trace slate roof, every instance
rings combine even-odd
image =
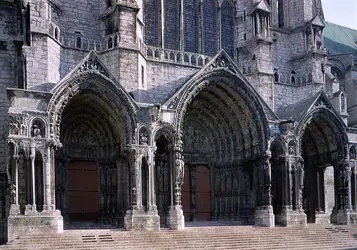
[[[327,25],[323,31],[323,34],[325,45],[331,55],[344,54],[353,54],[354,58],[357,59],[357,30],[356,30],[329,22],[327,22]]]
[[[139,89],[132,92],[131,93],[134,97],[135,101],[142,103],[163,104],[166,100],[179,90],[191,77],[195,75],[195,73],[182,78],[168,82],[164,84],[153,87],[155,88],[145,90]]]
[[[283,120],[300,121],[319,97],[321,94],[321,92],[318,92],[318,93],[311,95],[304,99],[296,103],[282,107],[276,113],[279,118]]]

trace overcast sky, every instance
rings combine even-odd
[[[326,21],[332,22],[344,26],[352,28],[357,29],[357,0],[322,0],[323,7]]]

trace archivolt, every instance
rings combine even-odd
[[[108,116],[113,123],[114,124],[123,124],[122,138],[127,144],[131,144],[131,139],[135,132],[136,123],[137,125],[135,114],[137,107],[135,103],[123,89],[117,87],[113,81],[105,76],[96,72],[85,72],[76,75],[60,85],[55,87],[53,91],[53,95],[48,106],[49,119],[50,123],[50,137],[58,141],[60,134],[60,126],[62,118],[62,113],[69,101],[80,93],[87,92],[91,92],[93,97],[92,101],[99,103],[108,112]]]
[[[205,132],[209,138],[215,151],[215,161],[231,162],[237,160],[242,160],[260,155],[266,151],[268,142],[269,131],[267,118],[257,95],[251,87],[235,76],[226,71],[219,69],[205,74],[195,81],[191,82],[184,92],[178,105],[175,125],[178,131],[184,130],[192,126]]]
[[[302,146],[304,135],[309,140],[304,140],[305,146],[309,148],[309,155],[329,155],[334,152],[338,157],[343,158],[347,156],[347,147],[346,147],[348,140],[347,135],[346,128],[345,124],[328,109],[324,107],[320,107],[314,109],[305,116],[299,124],[297,128],[297,135],[300,139],[299,148],[301,155],[303,148],[303,144]]]

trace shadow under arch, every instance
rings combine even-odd
[[[86,72],[78,74],[71,78],[59,84],[51,91],[53,94],[48,106],[49,119],[50,123],[50,135],[52,139],[58,140],[60,133],[60,127],[63,111],[71,99],[84,91],[95,93],[98,97],[97,100],[102,99],[106,102],[106,106],[111,107],[107,109],[112,111],[112,119],[115,119],[124,129],[123,139],[125,139],[125,144],[130,144],[134,135],[137,122],[135,114],[138,108],[134,100],[120,87],[116,86],[116,83],[111,79],[94,71],[92,72]]]
[[[268,143],[270,135],[268,121],[268,116],[263,106],[262,101],[258,94],[246,79],[242,78],[223,69],[219,69],[204,73],[189,83],[185,88],[177,106],[174,125],[176,131],[182,131],[184,126],[185,118],[188,114],[190,108],[200,108],[193,102],[196,100],[203,101],[207,108],[214,107],[210,104],[216,105],[217,110],[210,109],[211,115],[218,111],[222,111],[222,113],[218,113],[218,117],[222,117],[234,115],[230,120],[230,124],[233,120],[238,121],[234,127],[238,126],[242,129],[233,130],[233,133],[245,133],[244,129],[251,132],[248,134],[244,134],[245,144],[248,145],[250,140],[251,145],[255,148],[254,155],[263,154],[268,148]],[[223,127],[221,123],[214,127]],[[220,122],[224,123],[224,117]],[[242,118],[248,118],[243,122]],[[203,112],[208,116],[207,112]],[[174,138],[177,140],[180,138]]]
[[[323,223],[336,222],[336,211],[340,202],[339,187],[339,168],[340,162],[345,160],[348,155],[347,148],[348,139],[346,130],[346,126],[342,120],[326,107],[323,106],[315,108],[303,117],[297,128],[297,135],[300,139],[299,146],[299,151],[304,163],[304,185],[302,201],[304,210],[307,216],[308,223]],[[335,196],[333,204],[327,197]]]

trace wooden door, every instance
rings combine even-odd
[[[211,194],[210,175],[210,171],[208,167],[200,165],[197,166],[193,166],[193,171],[195,171],[195,181],[191,180],[192,177],[188,167],[185,165],[185,177],[184,182],[182,188],[182,205],[185,218],[186,221],[190,221],[193,216],[191,213],[191,208],[195,208],[195,219],[200,220],[211,220]],[[192,192],[195,192],[195,199],[191,199]],[[193,181],[195,184],[195,191],[192,190]],[[192,204],[193,201],[196,204]]]
[[[73,161],[68,164],[68,210],[69,216],[71,220],[93,221],[96,220],[98,211],[98,174],[97,167],[94,162],[82,161]]]
[[[208,167],[204,166],[197,166],[196,169],[196,215],[199,221],[200,220],[210,220],[211,218],[211,194],[210,175],[210,171]]]

